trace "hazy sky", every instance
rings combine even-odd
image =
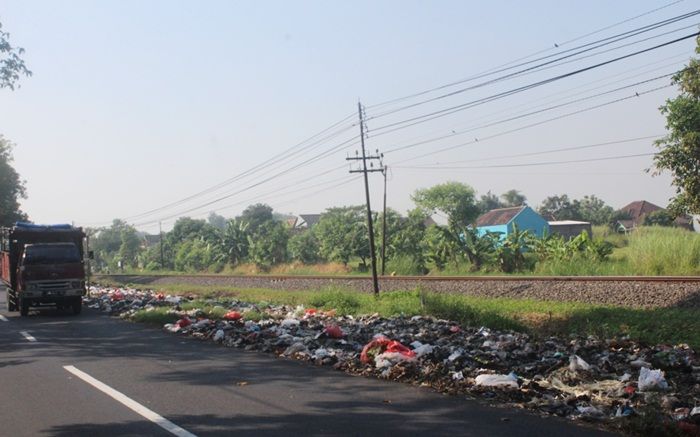
[[[385,163],[390,166],[388,205],[402,212],[413,206],[409,196],[415,189],[450,180],[465,182],[482,194],[489,190],[498,194],[514,187],[524,193],[532,206],[553,194],[597,195],[616,208],[641,198],[665,206],[673,192],[669,176],[652,177],[643,170],[651,165],[651,156],[626,157],[654,152],[651,138],[619,142],[664,134],[664,120],[657,108],[676,93],[674,87],[644,93],[669,84],[669,78],[628,86],[679,70],[693,53],[693,38],[528,90],[410,126],[406,120],[472,102],[679,38],[697,31],[700,15],[578,55],[569,62],[393,112],[399,109],[544,62],[535,63],[393,103],[381,103],[458,81],[536,53],[519,63],[554,54],[692,11],[699,5],[690,1],[405,1],[50,1],[2,0],[0,19],[13,44],[26,48],[26,63],[34,74],[16,91],[0,90],[0,133],[15,143],[15,166],[27,183],[28,198],[21,205],[34,221],[102,225],[119,216],[152,233],[160,219],[167,230],[178,215],[205,217],[211,211],[233,217],[249,204],[263,201],[283,213],[315,213],[331,206],[363,203],[364,195],[361,179],[349,180],[345,156],[358,148],[357,99],[367,106],[368,149],[386,152]],[[191,196],[232,178],[328,128],[345,117],[349,118],[279,161],[204,194]],[[370,175],[373,207],[380,208],[382,182],[380,173]],[[585,35],[669,4],[661,10],[593,34]],[[602,143],[608,145],[537,154],[533,153]],[[394,149],[441,137],[445,138],[390,152]],[[158,208],[188,197],[193,197],[164,210]],[[625,158],[563,163],[621,156]]]

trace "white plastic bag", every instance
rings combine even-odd
[[[573,372],[582,370],[583,371],[589,371],[591,367],[587,362],[577,355],[574,354],[570,356],[569,370]]]
[[[517,377],[512,373],[507,375],[497,374],[486,374],[478,375],[475,379],[476,385],[480,386],[503,387],[518,388]]]
[[[646,367],[642,367],[640,370],[640,374],[638,382],[638,389],[641,391],[645,391],[664,390],[668,389],[668,384],[664,377],[664,372],[660,370],[652,370]]]

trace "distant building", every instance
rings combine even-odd
[[[642,200],[633,202],[621,208],[620,211],[626,214],[630,218],[626,219],[618,220],[616,227],[619,232],[629,232],[635,228],[643,225],[646,218],[650,213],[664,209],[650,202]],[[693,226],[691,218],[686,216],[679,216],[673,221],[674,226],[681,227],[687,229],[692,230]]]
[[[501,233],[501,240],[514,231],[513,230],[515,226],[520,231],[529,231],[538,238],[549,232],[549,223],[541,216],[528,206],[515,207],[495,209],[479,216],[476,221],[476,225],[479,235],[483,235],[487,232],[497,232]]]
[[[564,220],[560,221],[548,221],[551,236],[552,235],[560,235],[566,240],[577,237],[582,232],[586,232],[590,238],[592,235],[592,227],[590,222],[569,220]]]
[[[300,214],[298,219],[295,224],[297,228],[310,228],[317,224],[320,220],[322,214]]]

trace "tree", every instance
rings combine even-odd
[[[448,217],[449,227],[454,230],[460,230],[465,228],[471,224],[479,214],[480,210],[475,201],[475,192],[471,186],[458,182],[448,182],[428,188],[418,190],[413,194],[412,199],[418,207],[430,214],[438,210],[444,212]]]
[[[511,189],[500,196],[503,201],[503,207],[513,207],[520,206],[524,205],[526,201],[526,197],[515,189]]]
[[[305,264],[313,264],[320,261],[319,247],[319,243],[313,230],[308,229],[291,237],[288,244],[288,251],[292,259],[299,261]]]
[[[0,23],[0,88],[7,88],[14,90],[21,75],[31,76],[32,72],[28,70],[21,56],[24,54],[24,49],[19,47],[13,47],[9,42],[10,33],[2,31],[2,23]]]
[[[218,242],[219,250],[223,257],[222,261],[235,265],[241,263],[248,254],[248,238],[249,234],[248,227],[248,223],[238,219],[231,219],[227,221],[225,229],[221,232],[221,236]]]
[[[19,199],[26,198],[26,191],[24,183],[17,172],[12,166],[13,159],[12,152],[13,144],[0,135],[0,225],[5,226],[9,226],[17,221],[27,220],[27,215],[20,210]]]
[[[129,228],[133,229],[124,221],[119,219],[114,219],[110,227],[102,228],[96,230],[91,238],[90,243],[91,247],[95,254],[95,263],[98,269],[111,268],[116,268],[123,242],[123,231],[128,231]],[[124,234],[127,240],[130,238]],[[127,252],[125,247],[125,253]]]
[[[643,225],[648,226],[655,226],[653,225],[662,226],[673,226],[673,218],[667,210],[661,209],[660,210],[654,211],[644,216]]]
[[[480,213],[484,213],[490,211],[494,209],[502,208],[504,206],[499,199],[499,197],[489,191],[485,195],[481,195],[479,200],[477,204]]]
[[[217,240],[217,233],[215,228],[202,219],[193,219],[189,217],[182,217],[177,219],[171,231],[167,234],[167,238],[172,245],[175,246],[187,240],[198,239],[203,239],[207,241],[213,241]]]
[[[207,223],[213,227],[217,229],[222,230],[226,228],[227,224],[227,219],[224,217],[215,213],[216,212],[210,212],[210,213],[207,218]]]
[[[175,269],[181,271],[203,271],[211,269],[217,270],[222,266],[217,264],[217,259],[220,259],[220,254],[215,245],[202,239],[191,239],[185,241],[180,244],[175,256]]]
[[[672,174],[672,183],[676,188],[676,194],[671,200],[668,208],[673,216],[685,214],[700,214],[700,61],[696,58],[690,61],[688,66],[673,76],[672,83],[678,85],[680,93],[676,98],[667,100],[665,105],[660,108],[661,113],[666,116],[666,127],[669,133],[663,138],[658,140],[654,143],[660,150],[654,157],[655,175],[667,169]],[[697,41],[696,53],[700,54],[700,36]]]
[[[315,228],[316,235],[319,241],[321,256],[330,261],[336,261],[347,264],[352,257],[360,257],[362,266],[366,267],[370,254],[367,227],[365,219],[365,209],[363,205],[357,206],[329,208],[321,217]]]
[[[609,223],[614,213],[614,209],[610,206],[605,204],[605,202],[594,195],[587,195],[583,197],[583,199],[574,201],[574,208],[576,217],[582,220],[590,222],[595,225],[601,225]]]
[[[268,205],[259,203],[259,204],[250,205],[244,210],[239,218],[243,221],[248,223],[248,228],[251,233],[255,233],[262,224],[273,220],[273,209]]]
[[[257,231],[248,236],[248,253],[249,259],[259,267],[264,268],[268,268],[272,265],[286,261],[287,257],[287,247],[289,235],[287,230],[281,222],[273,221],[268,221],[263,223],[258,227]]]
[[[121,228],[120,233],[120,239],[121,243],[119,249],[119,257],[123,264],[123,266],[130,266],[133,268],[138,267],[138,257],[141,243],[136,230],[133,226],[127,225]]]
[[[556,220],[568,220],[578,218],[576,209],[565,193],[559,196],[553,196],[547,197],[539,207],[538,209],[538,213],[546,218],[550,218]]]

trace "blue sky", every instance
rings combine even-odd
[[[29,197],[22,206],[38,222],[72,222],[89,225],[106,224],[116,217],[129,218],[143,230],[154,231],[160,219],[167,229],[179,214],[204,217],[211,211],[234,217],[249,203],[264,202],[285,213],[314,213],[331,206],[362,203],[364,195],[360,179],[338,186],[347,174],[343,159],[358,147],[350,143],[324,158],[249,189],[243,189],[358,133],[350,118],[347,131],[309,151],[206,195],[149,215],[140,214],[198,192],[245,171],[356,111],[358,98],[368,106],[369,148],[384,150],[490,123],[549,102],[562,103],[674,71],[693,55],[692,39],[559,82],[379,137],[372,131],[388,123],[476,99],[695,32],[700,18],[694,17],[649,34],[697,26],[618,50],[376,119],[383,111],[415,100],[381,108],[372,105],[458,80],[541,50],[561,50],[694,10],[692,2],[680,1],[662,10],[574,42],[567,41],[672,2],[664,1],[515,2],[419,1],[344,2],[334,1],[187,2],[181,1],[4,1],[0,7],[0,19],[13,44],[26,48],[26,62],[34,74],[16,91],[0,90],[0,133],[15,143],[16,167],[27,183]],[[673,192],[669,176],[652,177],[643,171],[651,165],[651,157],[527,167],[418,169],[407,168],[471,160],[473,166],[576,160],[653,152],[650,139],[570,152],[482,161],[474,160],[663,134],[664,120],[657,108],[676,91],[670,87],[599,109],[419,159],[410,158],[624,96],[668,84],[664,79],[542,114],[387,154],[384,161],[390,166],[389,205],[403,212],[412,207],[410,195],[415,189],[450,180],[466,182],[480,193],[520,189],[534,206],[548,195],[567,193],[575,198],[594,193],[616,207],[642,198],[664,206]],[[371,177],[374,207],[381,200],[381,176]]]

